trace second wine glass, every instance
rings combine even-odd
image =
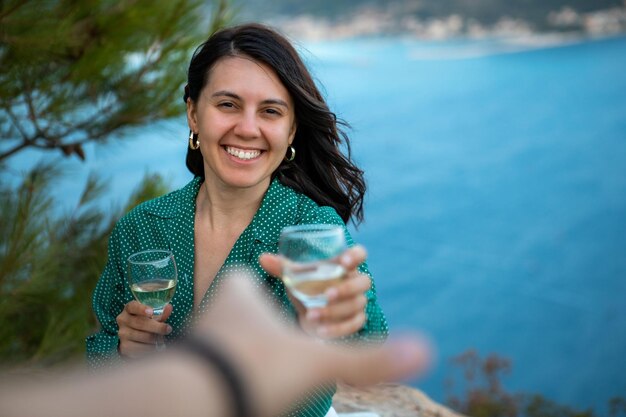
[[[282,279],[293,295],[297,299],[307,308],[324,307],[328,301],[325,292],[329,287],[336,285],[342,280],[346,272],[337,259],[346,249],[346,242],[343,227],[335,225],[317,224],[311,225],[298,225],[286,227],[281,233],[278,245],[278,252],[284,259]]]

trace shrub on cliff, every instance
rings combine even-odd
[[[474,417],[597,417],[593,410],[577,410],[566,405],[559,404],[546,398],[539,394],[517,393],[510,393],[506,390],[501,382],[502,377],[510,373],[512,369],[511,360],[492,353],[483,359],[475,350],[470,349],[452,359],[453,364],[462,374],[462,379],[458,381],[452,378],[447,383],[448,394],[447,403],[450,407],[466,415]],[[626,399],[618,397],[609,400],[609,412],[611,417],[626,416]]]

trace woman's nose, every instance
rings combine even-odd
[[[256,118],[256,114],[253,112],[247,112],[249,111],[241,113],[239,118],[235,127],[234,133],[239,136],[244,137],[249,137],[251,138],[259,136],[260,132],[258,122]]]

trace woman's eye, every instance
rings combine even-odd
[[[230,102],[220,102],[222,103],[218,103],[218,107],[225,108],[234,108],[234,103]]]
[[[273,108],[269,108],[265,110],[265,112],[271,115],[275,115],[277,116],[281,115],[281,112],[278,110]]]

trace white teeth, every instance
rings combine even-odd
[[[250,151],[246,151],[239,149],[227,146],[225,148],[227,152],[231,155],[244,160],[249,160],[258,157],[261,153],[262,152],[258,150]]]

